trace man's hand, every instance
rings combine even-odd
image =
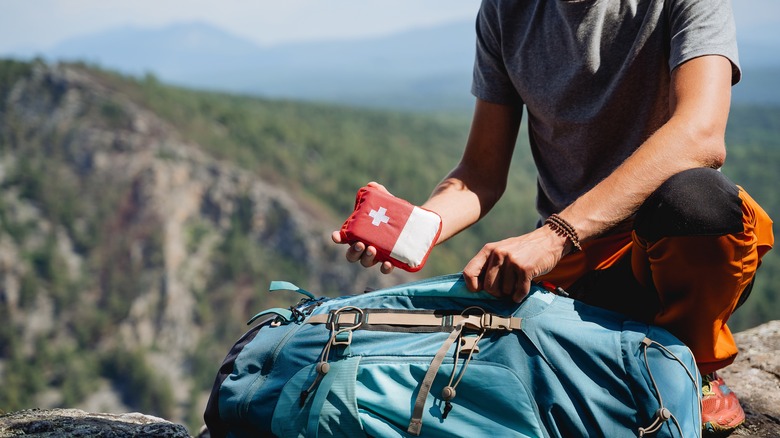
[[[464,267],[463,274],[467,288],[472,291],[484,290],[495,297],[510,297],[516,302],[520,302],[528,293],[533,279],[552,270],[564,255],[571,250],[571,243],[564,237],[557,234],[549,227],[544,226],[527,234],[488,244]]]
[[[374,259],[378,251],[372,246],[368,246],[361,242],[356,242],[349,246],[346,252],[346,258],[350,263],[354,263],[360,261],[361,265],[365,267],[370,267],[375,265],[380,262]],[[394,266],[389,261],[381,262],[380,271],[384,274],[389,274],[394,270]],[[333,241],[338,244],[348,244],[348,242],[342,242],[339,231],[334,231],[331,236]]]
[[[366,245],[362,242],[356,242],[348,246],[346,253],[346,258],[350,263],[354,263],[360,261],[361,265],[368,268],[375,265],[380,262],[374,259],[377,253],[376,247]],[[384,274],[388,274],[392,272],[394,267],[389,261],[381,262],[380,271]],[[339,230],[333,232],[331,236],[333,241],[338,244],[349,244],[349,242],[342,242]],[[386,192],[388,190],[382,185],[375,182],[371,182],[366,185],[378,188]]]

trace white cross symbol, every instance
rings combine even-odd
[[[387,209],[381,206],[378,211],[373,209],[367,214],[373,218],[372,225],[378,226],[382,223],[388,223],[390,218],[386,215]]]

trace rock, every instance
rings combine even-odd
[[[746,422],[730,436],[735,437],[739,436],[762,437],[780,437],[780,353],[780,321],[773,321],[757,327],[735,334],[735,339],[740,350],[740,354],[732,365],[722,370],[720,374],[740,399],[746,414]]]
[[[155,417],[138,413],[118,414],[96,414],[74,409],[57,409],[45,410],[33,409],[20,411],[0,416],[0,437],[15,437],[20,436],[41,438],[80,437],[110,438],[131,437],[190,438],[188,431],[184,426]]]

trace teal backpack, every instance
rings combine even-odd
[[[442,437],[463,436],[526,437],[695,437],[701,435],[700,378],[691,351],[667,331],[561,296],[536,284],[522,304],[467,291],[459,273],[351,296],[319,299],[289,283],[272,282],[272,289],[290,289],[307,295],[297,307],[264,311],[252,318],[256,325],[233,346],[220,369],[204,416],[212,437],[360,437]]]

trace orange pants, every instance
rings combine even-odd
[[[752,288],[753,279],[762,257],[773,245],[772,221],[764,211],[742,188],[738,188],[741,202],[743,231],[731,234],[663,237],[651,242],[639,237],[635,230],[626,230],[584,243],[582,251],[570,254],[563,258],[553,271],[540,278],[562,287],[582,301],[621,312],[634,318],[664,327],[692,349],[702,374],[706,374],[731,364],[737,353],[737,348],[726,322],[739,303],[743,292]]]

